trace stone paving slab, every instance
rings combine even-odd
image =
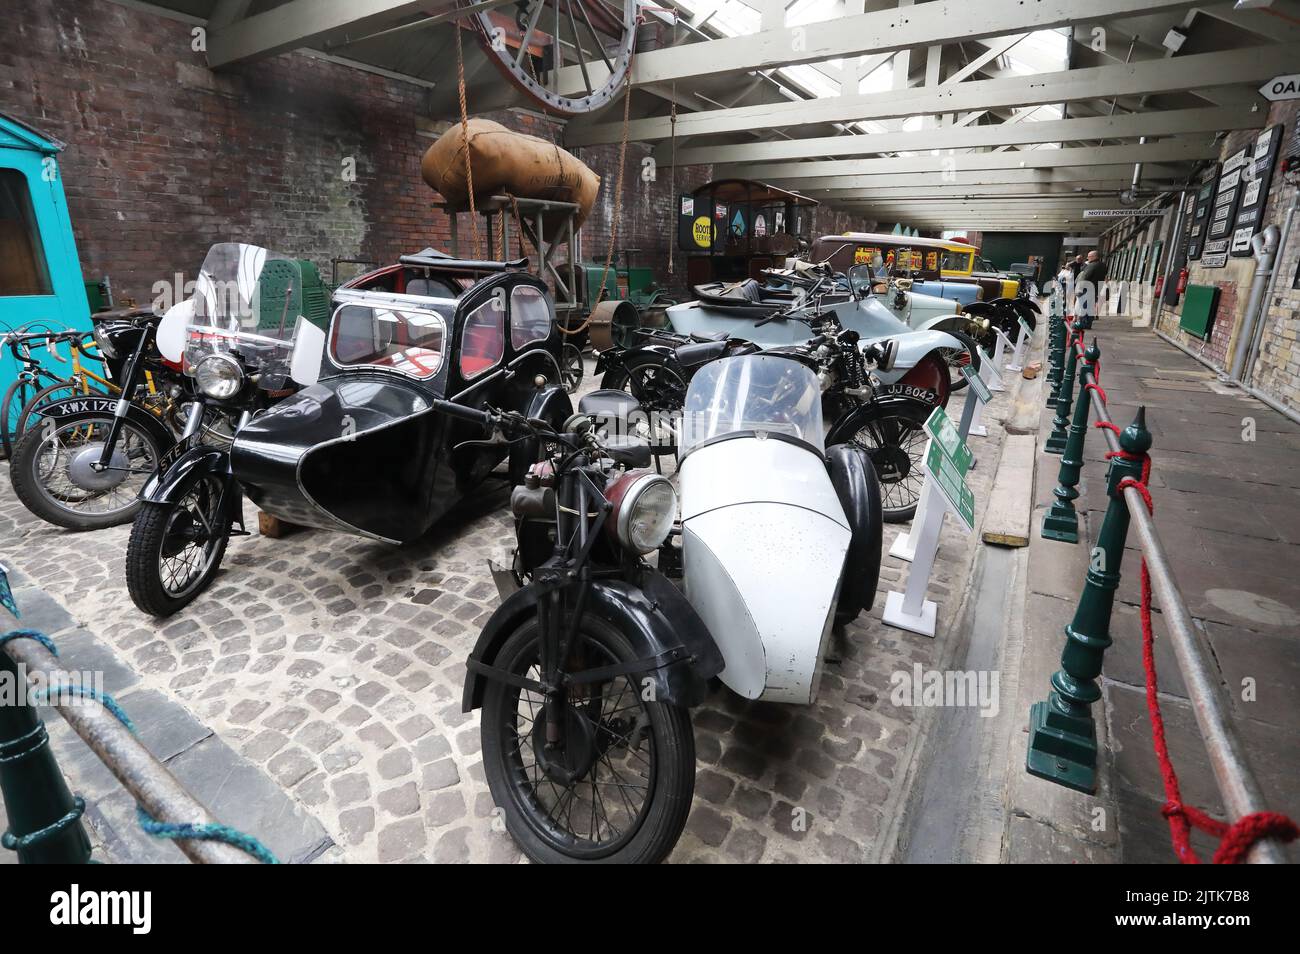
[[[167,703],[184,710],[183,750],[168,763],[224,797],[223,778],[256,800],[283,799],[269,816],[244,814],[240,799],[218,801],[233,825],[284,824],[296,840],[288,856],[329,861],[516,861],[521,856],[496,820],[480,763],[477,715],[459,711],[465,658],[498,601],[486,561],[506,562],[514,538],[504,487],[490,487],[419,541],[400,548],[339,534],[302,529],[275,540],[256,535],[232,540],[223,567],[210,589],[178,616],[160,622],[139,614],[125,594],[123,558],[129,526],[76,535],[38,522],[13,497],[6,470],[0,466],[0,556],[67,607],[75,624],[86,629],[139,677],[129,698],[152,692],[144,715],[160,720],[149,705]],[[882,625],[883,594],[870,613],[838,635],[816,705],[802,708],[750,703],[719,689],[695,713],[698,780],[695,806],[672,861],[857,861],[888,857],[929,715],[889,703],[890,674],[935,665],[951,640],[976,541],[947,522],[928,595],[941,603],[938,639],[931,640]],[[95,809],[112,849],[127,858],[171,852],[136,840],[126,800],[107,798]],[[1008,401],[1002,397],[986,411],[991,433],[975,449],[990,462],[971,475],[977,499],[986,499],[994,474]],[[902,588],[908,568],[887,557],[881,572],[881,590]],[[885,549],[906,525],[886,525]],[[809,824],[792,831],[796,808]],[[960,415],[961,394],[948,410]]]

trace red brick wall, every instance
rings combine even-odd
[[[179,271],[191,278],[210,243],[227,240],[253,241],[315,261],[325,273],[333,256],[386,262],[427,245],[449,246],[449,222],[431,207],[438,197],[419,177],[419,160],[431,141],[423,88],[299,54],[287,54],[221,74],[208,71],[203,53],[193,50],[190,25],[105,0],[8,0],[0,36],[0,109],[68,144],[60,163],[85,276],[111,276],[116,294],[144,303],[154,298],[153,285]],[[669,244],[674,238],[675,192],[689,191],[710,178],[711,166],[684,167],[676,173],[660,168],[656,183],[641,180],[642,161],[650,146],[633,143],[628,146],[619,248],[642,248],[636,262],[654,267],[661,283],[683,292],[684,264],[676,253],[674,275],[668,275]],[[603,261],[613,220],[617,146],[580,149],[580,155],[606,182],[581,236],[583,259]],[[539,114],[514,110],[490,117],[519,130],[555,140],[558,126]],[[831,210],[819,210],[817,228],[823,232],[865,227],[869,223]],[[343,179],[344,159],[355,158],[356,181]],[[468,221],[461,222],[460,234],[469,237]]]

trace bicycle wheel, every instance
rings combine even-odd
[[[0,459],[10,459],[12,447],[20,434],[19,425],[23,409],[36,393],[38,387],[26,376],[21,376],[9,385],[0,401]]]

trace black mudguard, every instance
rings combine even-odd
[[[868,420],[882,409],[892,409],[899,406],[913,406],[925,409],[927,416],[936,405],[921,400],[900,395],[879,396],[870,402],[859,405],[835,421],[828,432],[825,441],[827,447],[852,441]]]
[[[985,301],[978,301],[967,304],[963,308],[963,314],[973,318],[990,318],[998,311],[993,302]]]
[[[656,701],[689,707],[700,704],[707,690],[707,681],[723,669],[723,658],[707,628],[679,590],[656,570],[645,570],[638,584],[621,580],[592,581],[586,609],[617,628],[629,640],[639,658],[652,659],[675,650],[685,650],[681,657],[646,671],[644,676],[653,680]],[[484,628],[470,656],[461,709],[466,712],[481,707],[484,688],[490,676],[476,670],[476,664],[492,666],[503,643],[526,620],[535,616],[539,587],[529,585],[510,595],[496,610]]]
[[[200,443],[197,434],[174,446],[160,463],[159,471],[152,476],[140,493],[140,500],[153,503],[175,503],[187,491],[190,480],[198,474],[211,474],[220,479],[223,487],[222,511],[243,530],[242,491],[232,472],[230,456],[227,449]]]
[[[647,343],[634,348],[612,348],[598,354],[595,370],[599,373],[616,367],[630,365],[646,360],[648,356],[654,356],[656,360],[675,362],[675,347],[667,345]]]
[[[112,418],[119,403],[119,398],[96,395],[81,396],[65,398],[50,402],[41,408],[42,417],[56,420],[61,423],[71,420]],[[176,442],[176,438],[165,424],[151,414],[136,405],[128,405],[125,420],[154,439],[161,452],[167,452]]]
[[[529,402],[526,412],[527,418],[544,420],[555,425],[562,425],[573,413],[573,406],[569,395],[561,385],[549,385],[537,391]]]
[[[528,418],[546,421],[557,431],[561,430],[563,425],[574,413],[572,402],[567,392],[560,385],[548,385],[534,393],[523,410]],[[509,458],[509,474],[512,485],[518,485],[522,483],[529,467],[540,459],[541,453],[538,438],[528,437],[512,442]]]
[[[837,625],[844,625],[872,608],[878,584],[883,542],[883,512],[878,478],[866,450],[854,444],[838,444],[827,448],[827,465],[829,474],[852,530],[852,539],[845,559],[835,616]]]

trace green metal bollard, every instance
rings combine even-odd
[[[1062,454],[1067,440],[1074,387],[1077,371],[1077,351],[1067,332],[1063,354],[1063,374],[1057,393],[1056,408],[1057,412],[1053,420],[1053,430],[1044,445],[1045,453]]]
[[[1045,353],[1047,364],[1046,378],[1047,394],[1046,407],[1055,408],[1055,403],[1059,396],[1059,391],[1063,368],[1064,354],[1063,344],[1065,332],[1063,317],[1054,313],[1050,318],[1048,339]]]
[[[1066,643],[1061,656],[1061,669],[1053,675],[1048,700],[1031,706],[1026,770],[1033,775],[1085,793],[1095,792],[1097,744],[1091,707],[1102,695],[1096,679],[1101,674],[1105,650],[1111,645],[1110,620],[1131,515],[1119,485],[1125,478],[1141,479],[1141,461],[1112,457],[1107,476],[1107,491],[1110,499],[1089,564],[1083,592],[1071,623],[1065,629]],[[1140,407],[1135,421],[1122,432],[1119,445],[1130,455],[1144,455],[1151,445],[1151,436],[1145,427],[1145,409]]]
[[[0,705],[0,791],[11,828],[0,840],[4,848],[17,851],[19,863],[85,864],[91,859],[91,845],[81,820],[84,803],[71,794],[54,758],[45,727],[33,705],[16,703]],[[0,675],[14,687],[15,694],[26,689],[25,680],[13,659],[0,647]]]
[[[1077,489],[1083,465],[1083,456],[1091,404],[1086,388],[1092,377],[1090,366],[1078,370],[1079,390],[1062,455],[1058,476],[1058,486],[1052,491],[1056,500],[1043,519],[1042,536],[1047,539],[1073,543],[1078,543],[1078,517],[1073,502],[1080,495]],[[1091,367],[1100,357],[1100,350],[1095,340],[1083,356]]]

